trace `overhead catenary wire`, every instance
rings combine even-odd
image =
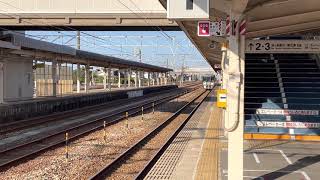
[[[59,27],[54,26],[45,22],[37,20],[39,22],[46,25],[56,29],[60,31],[60,32],[57,32],[62,34],[61,31],[64,31],[64,29]],[[97,39],[104,42],[106,42],[108,41],[104,39],[84,32],[80,32],[81,34],[85,34],[86,35]],[[14,6],[9,3],[8,3],[1,1],[0,2],[0,3],[4,4],[8,6],[12,7],[21,11],[26,11],[20,8],[15,6]],[[0,28],[6,31],[14,32],[15,33],[21,34],[25,35],[22,33],[16,32],[2,27]],[[17,18],[14,16],[10,16],[9,14],[1,13],[0,14],[10,17],[15,18]],[[33,23],[26,20],[20,20],[22,21],[32,25],[34,25]],[[77,29],[72,28],[68,26],[64,26],[67,28],[74,31],[77,31]],[[121,50],[114,49],[107,47],[106,48],[111,50],[118,51],[120,52]],[[42,19],[45,19],[41,16],[37,15],[36,16]],[[125,52],[132,55],[132,57],[134,57],[132,53],[128,52]],[[8,11],[2,10],[1,11],[9,13]],[[12,13],[11,14],[17,15],[18,17],[18,14]]]
[[[170,39],[171,43],[173,39],[173,38],[162,30],[159,26],[151,26],[152,28],[156,30],[158,29],[158,30],[162,36],[166,37],[166,39]],[[131,9],[123,3],[122,4],[121,0],[116,0],[120,3],[130,11],[137,16],[143,18],[146,23],[146,24],[150,25],[150,24],[147,20],[147,18],[140,15],[136,13]],[[129,0],[142,14],[143,12],[132,0]],[[180,45],[179,43],[178,45]]]
[[[170,39],[170,41],[172,41],[172,37],[163,31],[160,27],[156,26],[152,26],[153,29],[158,30],[162,36],[166,39]],[[136,13],[122,2],[118,0],[119,4],[120,3],[134,14],[138,16],[138,17],[142,17],[146,23],[146,24],[150,25],[151,24],[147,21],[147,17],[143,17]],[[102,48],[106,48],[109,49],[113,51],[118,51],[125,54],[126,56],[130,56],[134,58],[136,57],[130,52],[125,51],[111,48],[107,46],[106,46]],[[106,39],[93,35],[92,35],[88,33],[82,32],[80,33],[96,39],[100,40],[100,42],[107,42],[109,43]],[[6,2],[0,1],[0,3],[1,3],[19,10],[22,11],[26,11],[22,9],[11,4]],[[42,21],[38,21],[41,22],[41,23],[59,30],[61,31],[65,30]],[[142,11],[135,3],[130,0],[130,1],[138,10],[142,12]],[[71,30],[76,31],[78,30],[68,26],[65,27]],[[24,20],[20,20],[30,24],[34,24]],[[1,14],[3,14],[10,17],[10,15],[2,13],[0,13]],[[42,19],[44,19],[42,16],[36,15]],[[180,47],[184,47],[178,43],[177,45]],[[12,18],[16,18],[17,17],[11,16]],[[6,30],[11,31],[11,30],[3,28]],[[89,42],[87,41],[87,43],[91,43]],[[110,43],[110,45],[112,45],[111,42]],[[94,44],[95,46],[97,45],[95,44]],[[60,31],[59,33],[61,33]],[[38,36],[37,38],[39,38]]]

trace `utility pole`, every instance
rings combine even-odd
[[[134,50],[134,55],[137,59],[138,57],[138,59],[141,64],[142,60],[142,57],[141,48],[136,47]]]
[[[184,77],[185,63],[185,55],[181,57],[183,57],[182,61],[183,60],[182,66],[181,69],[181,74],[180,85],[183,85]]]
[[[81,49],[80,38],[80,33],[81,35],[80,31],[77,31],[77,49],[80,50]]]

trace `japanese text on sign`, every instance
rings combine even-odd
[[[316,40],[250,40],[246,42],[246,50],[245,48],[246,53],[319,53],[320,51],[320,41]]]
[[[212,21],[214,22],[208,21],[199,21],[198,24],[198,36],[225,36],[226,34],[226,21]]]
[[[295,110],[283,109],[285,110],[279,109],[257,109],[256,112],[257,114],[261,114],[278,115],[306,115],[304,116],[311,115],[319,115],[319,111],[317,110]]]
[[[282,121],[284,122],[274,121],[257,121],[256,123],[258,127],[272,127],[289,128],[320,128],[320,123],[315,123],[297,122],[290,122]]]

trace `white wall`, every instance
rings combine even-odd
[[[31,60],[26,60],[22,58],[21,59],[17,59],[9,58],[11,59],[6,59],[4,62],[4,78],[3,82],[4,92],[4,101],[16,101],[20,100],[31,99],[33,96],[33,90],[34,86],[33,79],[33,72],[32,65],[33,65]]]

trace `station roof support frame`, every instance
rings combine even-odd
[[[78,50],[68,46],[55,44],[30,38],[15,34],[7,34],[0,37],[0,47],[8,50],[5,51],[11,54],[20,55],[32,57],[36,59],[39,58],[44,58],[73,63],[85,64],[89,64],[91,66],[105,67],[116,68],[130,68],[134,70],[140,70],[156,72],[167,72],[172,71],[172,69],[156,66],[144,63],[137,62],[100,54],[81,50]]]

